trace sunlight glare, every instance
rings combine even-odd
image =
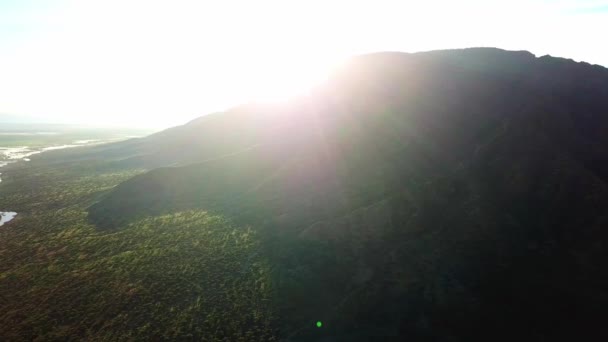
[[[506,49],[528,49],[540,54],[548,52],[575,57],[590,56],[596,60],[607,60],[606,50],[577,38],[591,32],[602,32],[604,23],[600,17],[566,15],[556,10],[549,11],[544,3],[519,0],[502,4],[473,0],[437,4],[418,1],[379,0],[375,1],[319,0],[295,1],[273,0],[228,0],[218,1],[196,0],[114,0],[94,1],[58,0],[47,6],[22,3],[22,12],[0,12],[0,21],[8,28],[0,33],[0,112],[22,115],[41,116],[64,122],[167,126],[183,123],[199,116],[250,101],[281,101],[306,92],[325,79],[332,68],[352,55],[380,51],[415,51],[473,46],[499,46]],[[537,30],[535,13],[545,13],[543,29]],[[511,25],[513,17],[517,17],[518,25]],[[564,39],[570,41],[569,48],[562,43]]]

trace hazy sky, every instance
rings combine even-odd
[[[497,2],[488,0],[440,1],[350,0],[346,1],[316,0],[293,1],[219,0],[215,1],[93,0],[0,0],[0,113],[39,117],[47,121],[154,126],[178,124],[200,115],[249,100],[281,99],[322,79],[328,68],[351,54],[384,50],[412,51],[479,46],[492,46],[516,50],[528,50],[538,55],[550,54],[607,66],[608,1],[584,0],[575,1],[515,0]]]

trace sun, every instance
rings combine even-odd
[[[308,93],[313,89],[326,81],[329,76],[341,63],[339,58],[332,56],[314,58],[305,56],[293,57],[288,56],[282,59],[273,58],[271,53],[267,57],[257,61],[250,67],[249,71],[244,71],[247,76],[248,83],[247,88],[246,100],[261,102],[283,102]]]
[[[329,29],[334,17],[326,5],[300,5],[274,0],[263,3],[240,1],[236,5],[228,2],[188,1],[172,3],[140,0],[127,1],[110,0],[101,2],[68,2],[47,16],[54,19],[37,24],[32,33],[9,54],[0,54],[0,94],[0,111],[26,115],[49,117],[48,121],[92,124],[167,127],[185,123],[199,116],[228,109],[245,102],[267,102],[284,101],[307,92],[325,80],[335,64],[350,54],[339,42],[338,34]],[[325,19],[319,18],[318,13],[326,13]],[[309,21],[314,15],[316,22]]]

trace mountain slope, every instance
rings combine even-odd
[[[129,144],[136,155],[122,161],[160,167],[122,183],[89,209],[89,218],[101,229],[117,229],[135,220],[164,213],[201,208],[263,231],[267,256],[274,266],[275,299],[281,305],[282,329],[295,340],[310,340],[321,336],[300,330],[301,323],[322,318],[332,327],[324,332],[339,340],[366,340],[376,336],[430,340],[511,339],[529,335],[542,339],[580,338],[582,333],[608,337],[601,321],[608,303],[606,231],[608,196],[608,134],[608,69],[561,59],[495,49],[471,49],[413,54],[383,53],[355,57],[314,95],[283,106],[246,106],[201,119]]]

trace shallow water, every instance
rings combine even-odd
[[[12,220],[17,214],[16,212],[0,212],[0,226],[3,226],[5,222],[6,223]]]
[[[51,146],[38,149],[31,148],[27,146],[13,147],[0,147],[0,168],[4,167],[11,163],[14,163],[20,160],[26,161],[26,162],[30,161],[30,156],[47,151],[57,150],[91,144],[98,142],[100,140],[78,140],[70,144],[55,146]],[[18,214],[12,211],[0,211],[0,226],[1,226],[10,221]],[[1,176],[0,178],[0,184],[2,181]]]

